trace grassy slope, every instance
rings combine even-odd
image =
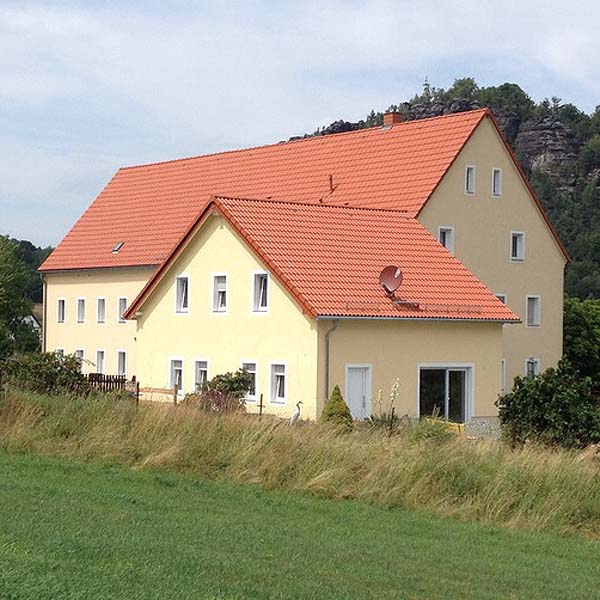
[[[137,471],[0,452],[0,595],[1,599],[190,598],[363,598],[541,598],[600,598],[598,584],[599,542],[517,532],[419,515],[411,512],[384,509],[357,502],[342,502],[149,471]]]
[[[285,423],[268,419],[260,421],[244,416],[214,417],[183,406],[142,406],[137,410],[129,403],[58,398],[13,393],[0,406],[0,448],[98,463],[167,470],[197,477],[256,484],[270,490],[310,492],[331,499],[363,500],[380,506],[419,510],[433,515],[500,524],[513,528],[556,533],[577,533],[600,541],[600,462],[580,454],[532,447],[513,452],[499,444],[452,439],[422,439],[420,427],[391,438],[380,434],[363,432],[343,436],[321,425],[304,423],[300,427],[288,428]]]

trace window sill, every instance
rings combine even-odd
[[[524,263],[525,261],[525,259],[523,258],[517,258],[511,257],[510,262],[513,263]]]
[[[270,404],[279,405],[286,405],[287,403],[286,399],[280,399],[276,400],[270,400],[269,402]]]

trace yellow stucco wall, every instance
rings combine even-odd
[[[399,378],[400,386],[399,399],[395,406],[396,414],[416,417],[418,404],[417,391],[418,365],[468,366],[471,370],[473,387],[472,392],[472,417],[488,417],[498,415],[494,404],[500,390],[501,373],[498,367],[502,354],[502,325],[493,323],[426,321],[359,320],[340,320],[337,329],[330,334],[330,389],[337,384],[346,396],[346,364],[372,364],[372,384],[373,410],[376,414],[378,389],[382,389],[384,410],[388,406],[391,387],[395,380]],[[325,332],[333,326],[331,320],[319,321],[320,348],[325,349]],[[319,371],[320,398],[324,398],[324,368]]]
[[[123,350],[127,353],[127,375],[130,379],[136,373],[135,338],[136,325],[132,322],[119,323],[118,304],[118,297],[126,297],[129,304],[137,295],[150,276],[152,269],[144,268],[122,268],[50,273],[44,275],[47,284],[46,293],[46,350],[53,351],[60,348],[70,355],[78,349],[84,349],[83,372],[95,372],[96,350],[105,350],[105,374],[117,374],[117,352]],[[77,298],[86,298],[86,318],[84,323],[77,323]],[[97,323],[97,298],[106,298],[106,318],[104,323]],[[57,303],[59,298],[65,298],[66,317],[64,323],[57,323]]]
[[[504,343],[504,355],[507,365],[507,387],[511,387],[514,376],[524,374],[527,357],[532,356],[540,359],[542,370],[556,364],[562,353],[562,314],[564,259],[560,251],[496,131],[488,119],[484,119],[420,214],[419,221],[437,237],[439,226],[454,226],[454,254],[495,293],[506,294],[509,307],[523,320],[523,324],[505,326],[503,331]],[[536,328],[525,327],[525,304],[527,295],[539,295],[541,299],[541,326]],[[526,232],[525,262],[510,262],[510,235],[512,230]],[[474,195],[465,195],[465,168],[468,164],[476,166],[476,190]],[[502,168],[502,195],[498,198],[492,197],[492,168]]]
[[[269,307],[266,313],[253,312],[253,281],[255,272],[266,272],[265,268],[221,217],[211,215],[141,308],[142,316],[138,318],[137,343],[137,367],[141,385],[145,387],[166,388],[170,386],[170,361],[177,358],[183,361],[183,388],[186,393],[194,390],[194,360],[209,360],[209,379],[218,374],[237,370],[243,362],[255,362],[257,366],[257,395],[263,392],[265,412],[286,416],[292,413],[298,400],[303,402],[303,417],[316,417],[317,377],[317,323],[301,313],[295,302],[273,277],[269,277]],[[286,404],[270,404],[270,363],[286,364]],[[213,274],[227,274],[228,307],[226,314],[212,313],[212,290]],[[189,278],[189,313],[180,315],[175,312],[175,276],[185,273]],[[256,404],[247,404],[250,412],[258,410]]]

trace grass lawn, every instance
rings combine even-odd
[[[97,466],[61,460],[0,452],[0,599],[82,599],[195,598],[209,599],[298,598],[349,599],[388,598],[468,598],[587,599],[600,598],[600,543],[581,539],[519,532],[380,508],[359,502],[335,501],[163,473]]]

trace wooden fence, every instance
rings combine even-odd
[[[125,376],[115,375],[107,375],[99,373],[90,373],[84,376],[84,377],[88,385],[94,389],[105,393],[115,391],[123,391],[131,393],[135,395],[136,403],[140,402],[139,401],[140,388],[138,380],[137,382],[134,376],[130,382]]]

